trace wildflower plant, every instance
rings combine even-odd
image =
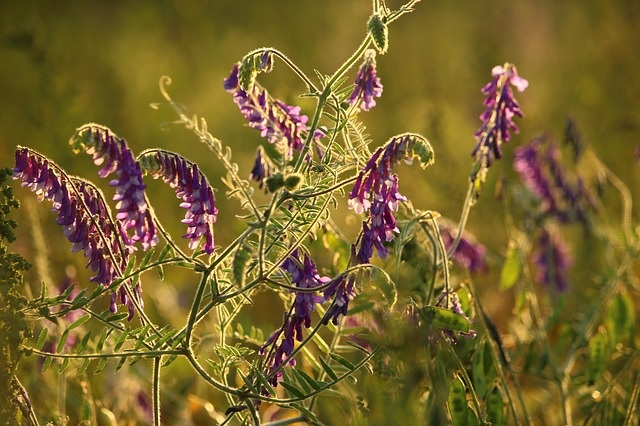
[[[632,422],[640,393],[640,375],[624,376],[638,366],[634,296],[638,289],[637,277],[631,277],[640,249],[637,229],[633,230],[628,189],[600,162],[598,166],[623,196],[622,236],[608,247],[608,258],[620,261],[608,269],[588,307],[561,325],[568,297],[581,286],[572,282],[570,247],[562,236],[563,227],[578,223],[593,238],[609,238],[586,179],[566,170],[557,145],[536,139],[513,150],[513,168],[523,182],[502,198],[523,212],[506,213],[507,247],[486,248],[465,227],[493,164],[511,154],[503,147],[518,131],[516,120],[524,116],[512,88],[522,93],[529,85],[510,62],[492,69],[490,82],[481,90],[485,97],[480,129],[468,139],[473,165],[457,223],[424,206],[414,206],[405,194],[398,169],[418,163],[427,179],[436,162],[435,149],[425,136],[410,131],[368,140],[361,119],[384,94],[377,64],[392,47],[388,34],[394,23],[412,10],[419,0],[410,0],[394,11],[376,0],[360,45],[332,74],[311,76],[276,48],[258,48],[241,57],[219,87],[229,93],[249,126],[260,134],[252,167],[246,171],[233,161],[231,146],[212,135],[205,119],[190,115],[169,95],[170,78],[160,79],[161,105],[170,107],[188,132],[175,137],[206,145],[212,155],[197,162],[160,147],[149,147],[136,154],[126,140],[104,125],[89,123],[78,128],[69,142],[74,153],[91,155],[99,178],[110,178],[108,191],[99,190],[100,183],[69,174],[51,158],[26,146],[17,146],[12,177],[50,207],[72,252],[81,252],[93,277],[51,296],[44,281],[40,295],[10,301],[11,315],[30,320],[35,338],[29,338],[24,322],[0,321],[2,327],[17,335],[10,357],[39,357],[42,371],[56,365],[61,376],[99,374],[110,368],[120,375],[145,363],[149,372],[148,389],[135,389],[141,420],[160,425],[166,394],[176,394],[169,379],[180,363],[217,406],[206,411],[208,421],[223,424],[399,424],[387,406],[401,407],[407,424],[530,424],[539,416],[550,422]],[[497,326],[474,281],[498,266],[500,280],[484,292],[515,292],[516,307],[505,331]],[[261,85],[261,74],[278,71],[286,66],[306,87],[305,97],[315,100],[314,110],[285,102]],[[154,283],[173,281],[190,282],[186,312],[178,324],[157,314]],[[27,424],[65,419],[65,404],[58,404],[53,416],[32,405],[16,373],[1,371]],[[166,197],[184,210],[182,238],[174,239],[161,217],[165,206],[146,191],[152,180],[167,184],[176,196]],[[547,381],[559,398],[558,410],[533,410],[536,396],[528,393],[531,375]],[[219,226],[230,227],[230,216],[217,202],[223,197],[236,201],[242,211],[233,241],[222,246],[214,236]],[[83,408],[69,414],[88,425],[110,410],[86,392],[82,393]],[[17,262],[0,277],[14,287],[25,264]],[[267,299],[272,322],[247,315]],[[227,172],[219,182],[205,176],[209,162]],[[356,220],[344,224],[334,219],[345,211]],[[187,404],[205,406],[195,395]],[[384,397],[377,404],[373,389]]]

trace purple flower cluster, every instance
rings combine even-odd
[[[266,348],[275,343],[283,333],[283,338],[279,345],[275,348],[275,352],[270,359],[269,375],[272,375],[270,383],[275,386],[278,378],[282,376],[280,369],[286,357],[290,356],[294,348],[294,338],[299,341],[303,341],[302,327],[309,328],[311,324],[311,313],[315,311],[315,303],[322,303],[325,299],[312,290],[325,284],[331,280],[327,277],[320,277],[318,273],[314,262],[305,254],[303,259],[301,260],[296,249],[282,264],[281,268],[291,276],[291,281],[299,289],[304,291],[296,291],[293,314],[288,315],[282,328],[273,333],[260,350],[259,354],[264,355]],[[294,365],[295,361],[291,358],[290,365]]]
[[[215,203],[213,191],[206,178],[199,170],[197,164],[190,162],[178,154],[159,150],[151,150],[144,153],[141,157],[141,162],[145,170],[149,171],[154,179],[162,177],[163,181],[176,189],[176,196],[184,201],[179,206],[188,210],[182,222],[188,225],[187,233],[182,237],[190,240],[189,248],[193,250],[199,246],[204,237],[204,243],[201,250],[208,254],[212,254],[215,249],[213,230],[213,225],[216,221],[218,212]]]
[[[228,78],[224,80],[224,87],[226,91],[233,94],[234,100],[243,115],[249,121],[249,126],[260,131],[262,137],[266,138],[268,142],[280,147],[282,144],[286,144],[285,155],[292,158],[294,151],[300,151],[308,134],[308,116],[302,115],[300,106],[290,106],[279,100],[275,100],[270,97],[265,89],[256,84],[245,90],[240,87],[238,79],[239,64],[235,64]],[[324,131],[316,130],[313,136],[315,141],[324,136]]]
[[[121,244],[128,238],[121,224],[112,222],[110,212],[100,191],[88,183],[76,178],[70,178],[44,157],[26,148],[18,148],[15,153],[16,165],[13,171],[15,179],[22,179],[22,186],[26,186],[38,196],[39,201],[46,199],[52,202],[52,210],[57,212],[56,222],[63,228],[64,235],[72,245],[71,252],[82,251],[88,262],[87,266],[96,274],[89,280],[104,286],[110,286],[126,267],[130,250]],[[120,286],[121,304],[129,306],[130,320],[133,315],[133,305],[126,297],[125,289]],[[111,307],[112,311],[116,311],[114,291]],[[138,294],[142,290],[136,285]]]
[[[485,259],[486,253],[486,248],[467,233],[464,233],[453,253],[452,258],[459,264],[471,273],[485,273],[488,269]],[[439,222],[439,228],[445,247],[448,251],[455,239],[453,226],[444,222]]]
[[[349,302],[354,299],[356,295],[355,288],[355,278],[351,276],[348,277],[341,275],[332,280],[325,290],[324,297],[325,300],[330,300],[335,297],[334,303],[330,307],[324,317],[322,323],[326,325],[331,320],[334,325],[337,325],[340,317],[340,315],[346,316],[348,312]]]
[[[146,187],[142,180],[142,174],[139,162],[134,157],[125,140],[117,137],[106,127],[92,124],[79,128],[70,142],[76,152],[84,150],[87,154],[91,155],[95,164],[99,166],[105,164],[98,172],[99,177],[105,178],[114,172],[116,178],[110,181],[110,185],[115,187],[116,193],[113,199],[117,201],[116,208],[118,212],[115,218],[123,225],[126,237],[125,242],[129,247],[136,243],[140,243],[144,251],[158,244],[158,238],[149,207],[146,201],[144,191]],[[133,236],[128,236],[131,229],[135,230]]]
[[[528,81],[518,75],[516,68],[513,64],[508,63],[503,66],[497,66],[492,69],[493,80],[483,87],[482,92],[486,97],[484,104],[487,108],[481,115],[482,124],[475,134],[477,144],[472,153],[476,160],[484,160],[486,168],[492,165],[493,158],[501,159],[502,155],[501,144],[509,141],[511,137],[511,132],[517,133],[518,129],[513,120],[514,116],[523,117],[520,107],[513,94],[511,86],[515,87],[519,92],[523,92],[528,86]]]
[[[582,179],[578,177],[572,182],[567,176],[562,165],[559,149],[554,142],[548,142],[548,138],[540,138],[516,149],[514,153],[513,167],[517,171],[526,187],[540,200],[540,212],[544,215],[552,216],[563,222],[568,222],[575,219],[585,223],[587,219],[587,213],[597,207],[597,203],[590,191],[586,188]]]
[[[568,277],[568,270],[572,263],[566,246],[559,233],[551,231],[545,227],[541,231],[535,242],[535,248],[533,254],[533,262],[537,270],[535,278],[537,282],[551,288],[560,293],[566,292],[569,288]]]
[[[398,201],[406,201],[406,197],[402,196],[398,191],[398,176],[392,173],[396,163],[405,156],[408,151],[410,138],[406,136],[392,139],[386,146],[381,147],[375,152],[357,177],[349,197],[348,204],[356,213],[370,212],[369,221],[363,223],[363,236],[357,256],[360,263],[368,263],[373,255],[374,248],[378,251],[378,255],[384,259],[388,254],[388,250],[383,243],[393,240],[393,234],[399,232],[393,212],[398,210]]]
[[[357,73],[355,82],[355,86],[353,91],[347,100],[350,105],[355,105],[359,103],[361,110],[368,111],[376,105],[374,97],[381,98],[383,87],[376,72],[375,50],[370,49],[365,52],[364,61]]]

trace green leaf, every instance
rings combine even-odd
[[[87,314],[79,318],[67,327],[68,330],[72,330],[80,326],[85,323],[91,319],[91,314]]]
[[[522,267],[520,260],[520,254],[515,244],[510,243],[506,255],[505,261],[501,270],[499,290],[505,291],[513,287],[519,278]]]
[[[128,357],[124,356],[122,357],[121,357],[115,369],[116,373],[117,372],[122,368],[125,363]]]
[[[164,281],[165,277],[164,273],[164,269],[162,265],[157,265],[155,268],[156,273],[158,277],[161,281]]]
[[[81,354],[85,349],[88,343],[92,333],[90,330],[83,338],[78,346],[76,350],[76,354]]]
[[[255,373],[262,386],[265,388],[266,392],[270,395],[276,395],[276,393],[272,386],[264,376],[261,372],[256,370]]]
[[[42,350],[43,347],[46,341],[46,339],[48,335],[48,330],[45,326],[41,331],[38,338],[35,349]]]
[[[297,372],[314,390],[318,391],[321,389],[321,385],[314,379],[304,371],[300,369],[296,369]]]
[[[335,382],[339,379],[337,375],[329,365],[321,358],[319,358],[319,360],[321,364],[323,369],[330,378]]]
[[[150,262],[154,252],[154,249],[149,249],[145,255],[138,269],[141,270],[145,268],[149,263]]]
[[[312,391],[312,388],[307,384],[305,379],[301,376],[300,371],[298,368],[292,368],[291,372],[297,383],[302,389],[305,395],[309,395]]]
[[[82,364],[78,369],[75,374],[79,376],[85,374],[86,370],[87,370],[89,365],[90,365],[91,360],[90,358],[86,358]]]
[[[435,327],[460,332],[469,332],[470,328],[470,321],[462,315],[444,308],[433,306],[426,306],[418,311],[423,320]]]
[[[70,358],[64,358],[59,368],[59,374],[63,373],[67,370],[70,365]]]
[[[96,352],[101,352],[107,337],[108,337],[108,332],[107,328],[103,328],[103,329],[99,338],[96,344]]]
[[[51,357],[45,357],[45,359],[43,363],[43,366],[41,370],[44,373],[50,366],[53,360],[53,358]]]
[[[310,410],[303,406],[297,403],[292,403],[289,405],[297,410],[310,420],[312,423],[317,424],[318,420],[314,413],[313,414]]]
[[[99,374],[105,367],[107,363],[108,359],[106,358],[101,358],[98,363],[98,364],[93,372],[94,375]]]
[[[172,356],[166,357],[166,359],[162,365],[162,367],[165,367],[169,365],[174,362],[177,358],[177,355],[173,354]]]
[[[136,259],[135,255],[131,255],[127,264],[123,277],[128,277],[131,273],[135,265],[136,261]]]
[[[297,398],[304,399],[305,397],[304,393],[297,388],[291,384],[283,381],[284,382],[280,382],[280,386],[281,385],[291,394],[295,397]]]
[[[114,352],[118,352],[122,346],[125,342],[128,336],[129,332],[125,330],[126,331],[123,331],[116,342],[115,346],[114,347]]]
[[[65,329],[60,337],[58,344],[56,348],[56,353],[61,353],[64,348],[65,345],[69,334],[69,329]]]
[[[337,354],[333,353],[329,355],[331,356],[331,358],[342,365],[348,369],[348,370],[353,371],[355,370],[355,366],[349,361],[345,358]]]

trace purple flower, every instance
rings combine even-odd
[[[271,175],[271,171],[273,167],[266,156],[263,147],[259,146],[256,153],[256,157],[253,168],[250,173],[250,179],[251,179],[259,183],[259,188],[267,190],[264,184],[264,180]]]
[[[501,144],[509,141],[511,137],[511,132],[517,133],[518,129],[513,120],[513,116],[524,117],[518,103],[514,97],[511,86],[515,87],[520,93],[528,87],[528,81],[519,76],[514,65],[508,63],[503,66],[497,66],[492,69],[493,80],[481,89],[486,96],[484,104],[487,108],[480,117],[483,123],[475,134],[477,144],[471,155],[478,160],[484,159],[486,168],[492,165],[493,158],[501,159],[502,155]]]
[[[264,88],[255,83],[246,91],[239,86],[238,77],[238,64],[236,64],[228,78],[224,80],[224,89],[233,94],[234,100],[243,115],[249,121],[249,126],[261,132],[261,136],[266,138],[268,142],[276,145],[287,157],[292,157],[294,151],[300,151],[304,145],[304,141],[308,135],[308,117],[301,114],[300,106],[290,106],[281,101],[272,99]],[[325,133],[316,131],[312,136],[317,145],[318,140]],[[286,149],[282,149],[282,145],[286,145]]]
[[[379,98],[382,94],[383,87],[376,73],[375,50],[369,49],[365,54],[363,63],[358,71],[355,82],[355,87],[352,93],[346,101],[351,105],[355,105],[360,101],[360,108],[365,111],[368,111],[376,105],[375,97]]]
[[[413,153],[411,136],[394,137],[386,146],[381,147],[375,152],[357,177],[349,197],[348,204],[357,214],[370,211],[369,220],[363,223],[363,233],[359,251],[357,257],[361,263],[368,263],[372,256],[375,248],[381,258],[386,258],[388,251],[384,243],[393,240],[393,234],[399,232],[393,212],[398,210],[398,201],[406,201],[406,197],[402,196],[398,191],[398,177],[393,172],[395,164],[409,153]]]
[[[315,304],[324,302],[325,298],[310,290],[321,286],[330,281],[329,277],[320,277],[318,273],[314,262],[305,254],[303,259],[299,258],[298,251],[296,250],[282,263],[281,268],[291,276],[291,281],[298,289],[307,291],[295,291],[296,295],[293,312],[285,318],[284,326],[275,332],[270,337],[260,349],[260,354],[264,356],[266,348],[276,343],[280,335],[283,334],[283,338],[277,346],[274,353],[269,362],[269,375],[273,375],[270,382],[273,386],[277,385],[277,378],[281,376],[280,368],[285,358],[291,354],[294,348],[294,338],[299,341],[303,340],[302,328],[309,328],[311,324],[311,313],[316,310]],[[294,365],[296,361],[292,359],[289,364]]]
[[[92,156],[95,164],[99,166],[104,164],[97,174],[103,178],[115,172],[116,178],[110,181],[110,185],[115,187],[116,193],[113,199],[117,202],[116,207],[118,211],[116,218],[122,225],[128,238],[125,239],[126,244],[130,246],[139,242],[145,251],[154,246],[158,243],[158,238],[151,214],[145,198],[145,191],[146,186],[143,182],[140,164],[135,159],[125,140],[117,137],[106,127],[91,124],[79,128],[70,142],[76,152],[83,151]],[[133,236],[128,236],[131,229],[135,230]]]
[[[569,287],[568,278],[568,270],[572,262],[566,246],[559,233],[553,232],[546,228],[542,228],[541,232],[535,242],[535,248],[532,254],[533,262],[536,266],[537,272],[535,276],[537,282],[553,289],[559,293],[563,293],[567,291]]]
[[[475,240],[471,235],[464,233],[453,253],[452,258],[471,273],[482,273],[487,272],[488,268],[485,260],[486,252],[486,248]],[[439,228],[445,247],[448,251],[455,239],[453,226],[444,222],[439,222]]]
[[[524,184],[540,201],[540,212],[544,215],[554,216],[562,222],[568,222],[574,219],[586,223],[588,212],[597,208],[597,202],[582,180],[579,176],[574,180],[569,179],[561,162],[560,153],[556,144],[552,142],[548,143],[545,150],[544,144],[549,140],[545,137],[534,140],[525,146],[515,148],[513,166],[518,173]]]
[[[76,178],[70,178],[44,157],[26,148],[18,148],[16,152],[16,166],[13,170],[14,179],[22,179],[22,185],[28,187],[37,194],[39,200],[47,199],[52,202],[52,210],[57,212],[56,222],[61,225],[65,236],[72,245],[71,252],[81,251],[88,260],[87,266],[96,274],[90,280],[106,287],[111,285],[126,267],[130,251],[123,243],[128,239],[120,223],[112,221],[110,212],[100,191],[89,183]],[[132,313],[133,303],[122,303],[129,306]],[[116,306],[112,303],[111,310],[116,311]],[[125,289],[121,286],[119,290],[123,293]]]
[[[337,325],[340,317],[340,315],[346,316],[348,312],[349,302],[354,299],[356,295],[355,288],[355,280],[352,276],[348,277],[341,275],[332,280],[324,292],[324,300],[330,300],[335,297],[334,301],[327,311],[323,319],[322,323],[326,325],[331,320],[333,324]]]
[[[199,170],[196,164],[190,162],[183,157],[177,154],[159,150],[151,150],[144,153],[141,158],[145,170],[149,171],[154,179],[162,177],[163,181],[176,189],[176,196],[184,201],[179,206],[188,210],[182,222],[188,225],[187,233],[182,237],[190,240],[188,248],[195,250],[204,238],[204,243],[202,247],[203,253],[212,254],[215,249],[213,230],[213,225],[216,221],[218,212],[215,203],[213,191],[206,178]]]

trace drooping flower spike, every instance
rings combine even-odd
[[[561,161],[560,154],[557,145],[546,137],[542,137],[533,140],[529,143],[515,149],[514,154],[513,166],[520,176],[523,183],[540,201],[539,210],[541,214],[555,217],[562,222],[577,220],[583,223],[587,222],[588,213],[597,208],[597,202],[592,193],[587,189],[579,176],[572,180],[567,175]]]
[[[98,171],[98,175],[103,178],[115,172],[115,178],[108,183],[116,188],[116,193],[113,199],[117,201],[116,208],[118,212],[115,218],[122,224],[127,236],[126,244],[131,246],[136,243],[140,243],[144,251],[158,244],[158,238],[149,207],[145,199],[145,191],[146,186],[143,182],[140,165],[135,159],[125,140],[117,137],[106,127],[95,124],[88,124],[79,128],[69,142],[76,153],[83,151],[92,156],[95,164],[104,166]],[[129,230],[134,229],[133,235],[129,237]]]
[[[364,222],[362,238],[357,256],[360,263],[368,263],[373,255],[375,248],[381,258],[385,259],[389,252],[383,243],[393,240],[393,234],[399,232],[393,212],[397,211],[399,202],[407,199],[398,192],[398,176],[393,173],[395,165],[401,160],[411,164],[414,158],[418,157],[423,168],[432,164],[434,159],[433,150],[428,141],[419,135],[409,134],[404,134],[393,138],[384,146],[377,149],[357,177],[349,197],[348,206],[357,213],[370,212],[369,220]]]
[[[353,91],[347,100],[350,105],[355,105],[359,104],[360,108],[364,111],[368,111],[376,105],[375,98],[380,98],[382,95],[383,87],[380,80],[376,72],[375,50],[370,49],[365,52],[364,61],[357,73],[355,81],[355,86]]]
[[[303,341],[302,327],[309,328],[311,324],[311,313],[316,310],[316,304],[325,302],[325,298],[315,292],[307,291],[296,291],[295,301],[292,313],[286,317],[283,327],[274,332],[260,349],[260,354],[264,355],[268,346],[274,345],[282,333],[283,337],[269,361],[269,375],[273,375],[270,382],[273,386],[277,385],[277,379],[282,375],[280,368],[285,360],[292,352],[294,348],[294,340]],[[301,260],[297,249],[282,263],[281,268],[291,276],[291,281],[298,289],[307,290],[322,286],[331,280],[327,277],[321,277],[318,273],[316,266],[312,259],[305,253]],[[290,364],[294,365],[295,361],[291,359]]]
[[[256,83],[244,90],[239,83],[239,64],[235,64],[228,78],[224,79],[224,87],[226,91],[233,94],[234,100],[243,115],[248,121],[249,126],[260,131],[262,137],[266,138],[268,142],[275,145],[288,158],[292,157],[294,152],[302,149],[309,130],[307,126],[308,116],[301,114],[300,106],[290,106],[279,100],[271,98],[266,90]],[[324,137],[324,132],[317,130],[313,136],[316,145],[320,137]]]
[[[528,86],[528,81],[518,75],[516,68],[513,64],[507,63],[503,66],[497,66],[492,69],[493,80],[483,87],[482,92],[486,97],[484,104],[487,108],[481,115],[482,124],[475,134],[477,144],[471,155],[478,161],[483,160],[485,169],[490,167],[494,158],[499,159],[503,156],[501,145],[509,141],[511,137],[511,132],[517,133],[518,129],[513,120],[514,116],[523,117],[523,114],[518,103],[513,94],[511,85],[516,88],[519,92],[523,92]]]
[[[52,202],[52,210],[57,212],[56,223],[62,227],[65,236],[71,244],[71,252],[81,251],[88,260],[87,266],[96,274],[89,280],[108,288],[124,271],[131,251],[124,243],[129,239],[121,224],[112,220],[110,211],[101,192],[91,184],[78,178],[70,177],[45,157],[27,148],[19,147],[16,151],[16,165],[13,170],[14,178],[22,180],[22,185],[27,187],[37,195],[39,201],[46,199]],[[131,300],[127,299],[126,292],[123,286],[132,284],[128,282],[122,284],[119,290],[121,303],[127,306],[132,319],[134,306]],[[112,295],[111,311],[116,311],[116,291]],[[135,289],[139,298],[141,290],[137,282]],[[143,303],[140,296],[139,302]]]
[[[216,221],[218,212],[215,202],[214,193],[205,176],[201,173],[196,164],[189,161],[178,154],[160,150],[146,150],[140,156],[140,163],[145,171],[149,172],[154,179],[161,178],[173,188],[176,188],[176,196],[184,201],[179,206],[188,210],[182,222],[188,225],[187,233],[182,237],[190,240],[189,248],[193,250],[198,247],[203,239],[202,252],[212,254],[215,249],[213,230],[213,225]]]

